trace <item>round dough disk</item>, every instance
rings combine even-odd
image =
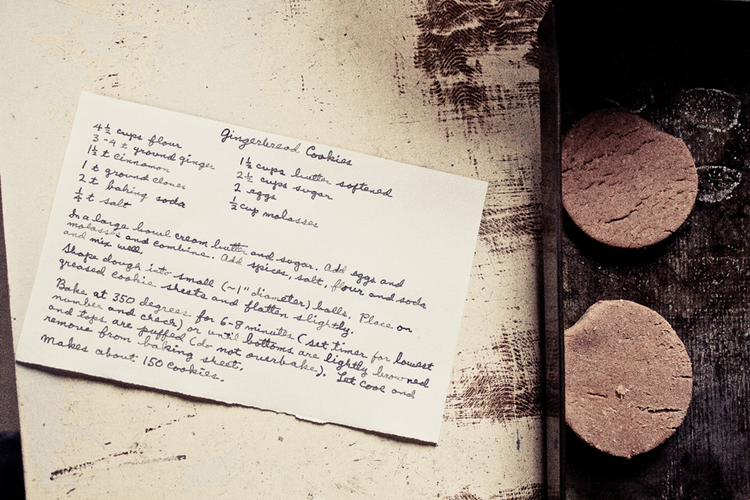
[[[682,422],[690,403],[692,392],[692,365],[684,346],[668,322],[655,311],[634,302],[622,300],[598,301],[590,307],[577,323],[565,331],[565,376],[566,420],[571,429],[589,444],[608,454],[628,458],[652,449],[670,437]]]
[[[686,220],[694,205],[698,188],[698,176],[693,157],[682,140],[657,130],[647,121],[621,108],[612,108],[595,112],[581,119],[563,140],[561,157],[562,173],[562,202],[567,212],[578,227],[595,240],[613,246],[623,248],[641,248],[657,243],[672,234]]]

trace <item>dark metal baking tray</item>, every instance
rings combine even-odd
[[[684,139],[699,168],[699,196],[691,215],[678,231],[663,242],[642,250],[618,250],[596,243],[583,233],[562,213],[560,286],[562,296],[560,329],[548,323],[545,347],[559,345],[563,329],[573,324],[591,304],[602,299],[629,299],[655,309],[672,324],[691,356],[694,375],[693,399],[683,424],[667,442],[653,450],[628,460],[600,453],[548,418],[548,462],[554,471],[555,459],[560,463],[560,478],[547,474],[553,499],[556,487],[570,499],[750,499],[750,217],[750,2],[556,1],[540,32],[544,177],[554,181],[543,189],[555,189],[554,176],[559,175],[559,141],[576,121],[594,110],[615,106],[626,107],[665,131]],[[553,398],[549,414],[563,419],[559,381],[554,380],[555,352],[547,349],[548,398]],[[557,51],[558,83],[547,76],[555,73],[544,53]],[[557,271],[554,263],[545,265],[547,278]],[[559,94],[559,114],[554,114],[556,104],[549,101]],[[555,196],[546,192],[544,203],[555,203]],[[559,435],[559,449],[553,448],[556,431]],[[545,236],[555,236],[546,225]],[[556,33],[549,37],[550,24]]]

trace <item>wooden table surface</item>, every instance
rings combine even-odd
[[[22,366],[16,366],[28,499],[153,498],[271,498],[317,500],[343,498],[538,499],[542,490],[542,433],[536,269],[539,234],[539,100],[534,34],[547,2],[543,0],[505,0],[493,2],[302,0],[227,1],[125,0],[98,3],[90,0],[14,0],[0,2],[0,58],[4,65],[0,83],[0,165],[14,334],[18,336],[29,298],[67,140],[80,92],[86,91],[490,181],[439,443],[427,446],[334,425],[316,425],[282,414],[205,402],[170,394]]]

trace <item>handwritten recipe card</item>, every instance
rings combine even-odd
[[[335,423],[431,442],[437,442],[486,189],[484,182],[172,112],[84,93],[81,97],[60,178],[36,280],[17,351],[19,361],[220,401],[287,413],[310,421]]]

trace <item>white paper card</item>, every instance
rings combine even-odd
[[[200,118],[84,93],[81,97],[59,182],[41,260],[17,352],[17,360],[210,399],[292,414],[311,421],[336,423],[431,442],[437,441],[486,189],[484,182]]]

